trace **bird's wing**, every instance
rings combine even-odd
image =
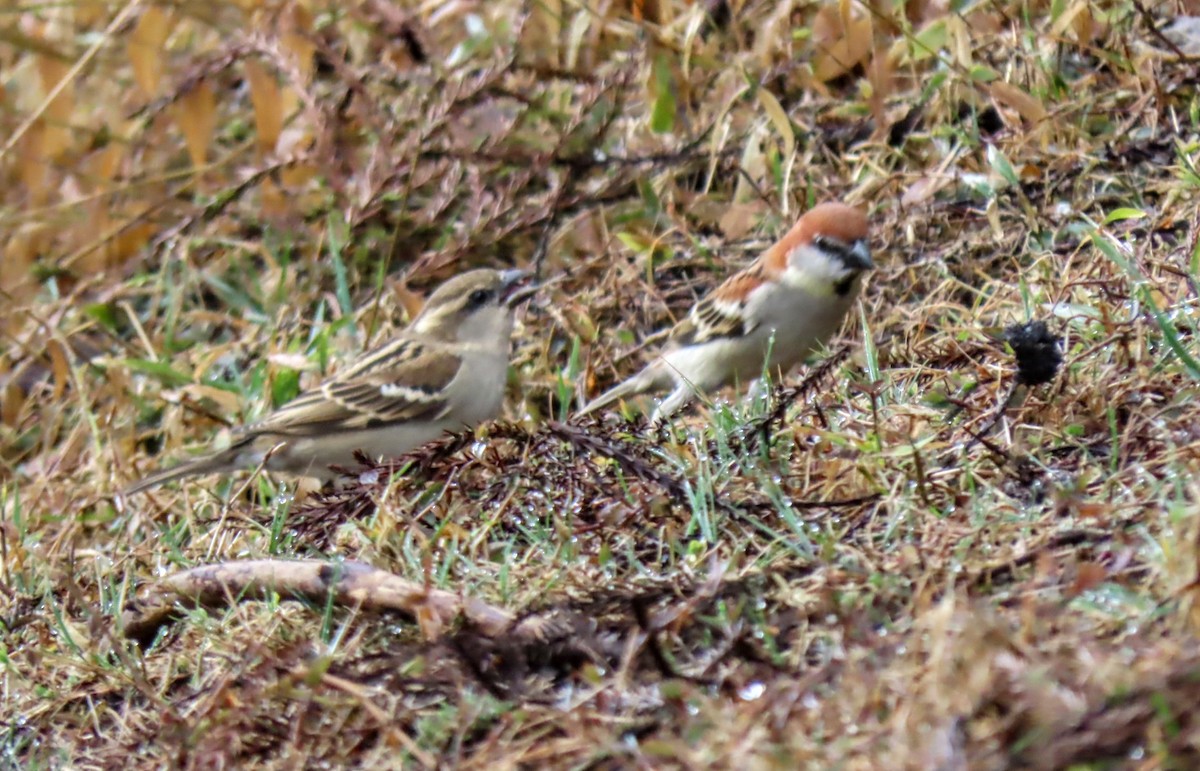
[[[687,317],[679,322],[671,332],[670,341],[672,345],[680,347],[700,344],[722,338],[741,337],[749,334],[757,325],[747,314],[748,298],[767,280],[758,266],[753,266],[728,279],[695,305]]]
[[[406,338],[399,338],[369,352],[347,369],[321,385],[302,394],[261,421],[247,428],[247,433],[293,436],[369,428],[379,425],[420,420],[436,420],[445,416],[449,410],[446,388],[458,374],[463,363],[461,354],[446,347]]]

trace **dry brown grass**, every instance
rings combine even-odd
[[[1194,767],[1200,758],[1197,565],[1200,408],[1195,404],[1200,70],[1159,28],[1195,4],[989,3],[962,8],[765,2],[429,3],[404,11],[385,3],[112,5],[80,1],[1,14],[3,226],[0,439],[1,763],[22,767],[465,766],[817,768]],[[361,469],[347,491],[291,498],[284,483],[207,479],[124,501],[114,494],[135,477],[292,395],[402,323],[428,285],[475,264],[535,265],[549,284],[525,316],[505,421],[424,449],[392,466]],[[579,388],[592,395],[643,360],[642,342],[751,257],[810,203],[837,197],[870,209],[879,266],[839,344],[850,352],[783,383],[774,405],[695,408],[671,430],[656,433],[613,414],[575,424],[567,418]],[[252,599],[184,611],[144,650],[122,636],[135,592],[167,573],[233,559],[350,559],[508,611],[533,632],[509,635],[327,603]],[[1061,339],[1066,364],[1050,384],[1022,387],[1000,328],[1042,318]]]

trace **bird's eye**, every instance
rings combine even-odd
[[[468,306],[472,308],[477,308],[482,306],[490,300],[492,293],[486,289],[476,289],[468,296]]]
[[[812,240],[813,245],[822,249],[828,249],[832,246],[830,241],[825,235],[815,235]]]

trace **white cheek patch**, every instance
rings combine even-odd
[[[783,273],[783,282],[796,289],[802,290],[814,296],[829,296],[835,294],[835,281],[832,277],[822,274],[816,275],[793,268]]]
[[[798,245],[788,256],[789,266],[783,273],[783,283],[817,296],[832,296],[838,294],[837,285],[853,274],[840,261],[821,250]]]

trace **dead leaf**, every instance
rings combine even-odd
[[[400,282],[393,283],[392,290],[410,320],[416,317],[420,312],[424,304],[424,300],[417,294],[408,289],[407,286]]]
[[[744,203],[734,203],[729,206],[719,220],[718,225],[727,240],[732,240],[740,239],[752,231],[769,208],[766,202],[759,200]]]
[[[867,77],[871,87],[869,102],[870,109],[877,128],[880,133],[886,132],[889,121],[886,112],[886,103],[893,90],[893,69],[886,46],[880,45],[874,51],[867,72]]]
[[[1046,118],[1047,111],[1038,100],[1017,86],[1001,81],[996,81],[985,86],[990,96],[997,102],[1016,111],[1027,124],[1036,125]]]
[[[94,189],[102,189],[108,186],[100,183],[109,183],[114,179],[121,167],[121,163],[125,159],[127,146],[117,142],[113,142],[92,154],[88,160],[87,165],[90,179],[97,183]]]
[[[598,338],[598,329],[597,325],[588,314],[585,308],[578,306],[567,308],[563,315],[563,319],[570,333],[575,336],[579,337],[582,342],[589,344],[594,343]]]
[[[70,9],[72,23],[76,29],[85,29],[95,26],[102,26],[107,21],[112,5],[106,0],[74,0]]]
[[[770,68],[777,53],[789,50],[791,46],[790,35],[791,26],[789,19],[796,4],[795,0],[781,0],[773,4],[770,15],[766,17],[758,27],[760,34],[755,35],[753,59],[763,67]]]
[[[13,298],[18,303],[29,298],[36,290],[36,281],[31,271],[39,254],[49,249],[52,239],[52,230],[47,223],[31,223],[20,226],[10,237],[4,247],[0,261],[0,289]],[[9,314],[15,322],[17,314]]]
[[[161,6],[153,5],[144,10],[130,35],[126,45],[126,54],[130,61],[135,81],[147,97],[154,97],[158,95],[162,77],[165,69],[162,54],[165,43],[175,24],[176,19],[173,14],[168,14]]]
[[[17,145],[19,149],[16,159],[20,180],[29,195],[30,203],[34,208],[44,206],[48,201],[50,190],[50,165],[42,149],[44,126],[39,120],[26,133]]]
[[[867,17],[856,17],[851,13],[843,14],[836,5],[825,5],[818,11],[812,26],[812,38],[817,50],[812,60],[813,74],[819,81],[828,82],[836,79],[865,64],[873,48],[871,19]]]
[[[284,119],[281,89],[273,76],[269,74],[259,62],[247,58],[243,63],[249,85],[250,95],[254,110],[256,130],[256,147],[261,158],[274,152],[282,131]]]
[[[198,383],[183,385],[176,393],[187,397],[190,401],[197,403],[209,401],[217,405],[222,412],[233,415],[239,412],[241,405],[239,396],[235,393],[228,390]]]
[[[20,386],[15,382],[10,382],[5,386],[3,400],[0,404],[0,419],[8,426],[16,428],[21,410],[25,402],[25,396]]]
[[[784,146],[783,158],[790,159],[795,149],[795,137],[789,117],[776,97],[765,88],[758,88],[757,95],[760,103],[783,140]]]
[[[73,146],[73,136],[70,128],[75,104],[73,84],[69,82],[60,89],[41,116],[42,134],[40,148],[43,158],[50,160],[59,160]],[[57,58],[39,55],[36,60],[43,93],[48,95],[70,76],[71,65]]]
[[[194,167],[198,169],[204,166],[207,156],[207,149],[217,124],[216,101],[214,91],[207,81],[202,81],[178,99],[174,107],[175,119],[184,136],[189,156]]]
[[[144,219],[142,214],[128,219],[117,228],[106,249],[108,266],[121,264],[139,253],[158,232],[158,227],[151,222]]]
[[[920,177],[909,185],[903,193],[901,199],[902,206],[907,207],[917,206],[932,198],[942,189],[950,183],[949,175],[942,174],[936,175],[928,175]]]
[[[86,214],[85,227],[73,229],[70,233],[76,243],[76,257],[73,263],[73,269],[82,275],[89,275],[101,273],[107,269],[108,265],[104,235],[113,229],[113,221],[104,198],[94,198],[82,208]]]
[[[1110,518],[1112,511],[1112,506],[1106,503],[1094,502],[1076,502],[1073,507],[1077,516],[1084,519],[1094,519],[1098,520]]]
[[[56,401],[60,399],[70,383],[70,367],[66,351],[62,343],[58,339],[52,338],[46,342],[46,351],[51,363],[51,368],[54,384],[52,399]]]
[[[310,83],[314,66],[315,44],[309,39],[313,26],[313,17],[311,12],[298,3],[293,3],[288,6],[289,11],[280,15],[279,30],[279,41],[282,48],[289,53],[301,77],[300,87]]]
[[[767,127],[764,123],[755,128],[747,139],[741,157],[740,165],[742,173],[738,175],[738,179],[733,196],[734,203],[742,203],[759,199],[760,195],[759,191],[755,188],[755,184],[761,184],[768,172],[766,156],[763,149],[763,143],[766,137]]]
[[[268,218],[275,218],[282,217],[290,212],[289,200],[269,177],[261,182],[259,193],[263,215]]]
[[[1094,588],[1103,582],[1107,575],[1107,570],[1104,565],[1096,562],[1082,562],[1077,566],[1075,579],[1065,593],[1067,597],[1076,597],[1084,592]]]

